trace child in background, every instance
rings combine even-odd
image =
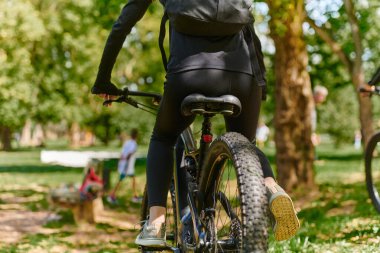
[[[262,121],[261,122],[260,120],[259,125],[256,131],[256,139],[257,145],[260,149],[264,148],[265,144],[265,143],[268,139],[269,133],[270,135],[270,130],[266,124]]]
[[[137,129],[132,129],[130,135],[130,139],[124,142],[120,158],[118,164],[119,180],[112,192],[107,199],[110,203],[116,203],[116,193],[121,183],[126,177],[130,177],[132,180],[132,187],[133,195],[132,202],[137,203],[141,201],[141,197],[138,196],[136,187],[135,170],[135,154],[137,150],[138,145],[137,144],[137,139],[138,133]]]
[[[88,163],[85,170],[85,175],[83,179],[82,184],[79,189],[80,197],[81,200],[92,200],[96,198],[100,193],[103,189],[103,182],[101,178],[97,175],[101,174],[102,167],[102,163],[100,160],[96,159],[91,159]]]

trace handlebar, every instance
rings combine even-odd
[[[147,92],[135,91],[130,91],[126,88],[122,90],[121,91],[124,96],[135,96],[146,97],[150,97],[156,100],[160,101],[162,97],[162,95],[158,93]]]
[[[375,95],[379,95],[380,97],[380,86],[373,86],[371,87],[375,87],[374,88],[370,90],[363,87],[359,88],[359,92],[362,93],[367,93],[371,95],[373,94]]]
[[[137,108],[139,108],[140,103],[130,97],[149,97],[153,99],[153,104],[154,104],[158,105],[162,98],[162,95],[158,93],[147,92],[135,91],[130,91],[126,88],[119,90],[121,95],[118,98],[114,99],[107,100],[103,102],[103,106],[107,106],[113,103],[114,102],[120,103],[124,102],[129,104]]]

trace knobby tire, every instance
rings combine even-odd
[[[375,175],[376,170],[380,173],[380,148],[377,149],[378,144],[380,141],[380,132],[373,135],[367,145],[365,152],[365,165],[366,183],[368,192],[374,206],[377,212],[380,213],[380,199],[378,189],[376,185],[380,186],[379,175]]]
[[[215,208],[215,216],[218,216],[218,209],[220,209],[220,217],[215,217],[215,225],[217,229],[217,238],[222,234],[228,234],[223,236],[232,237],[237,243],[237,248],[229,250],[221,249],[220,245],[216,252],[266,252],[268,248],[268,203],[261,165],[257,153],[257,149],[247,138],[237,133],[231,132],[218,137],[211,145],[201,172],[200,187],[200,192],[203,193],[204,205],[203,210],[210,208]],[[231,219],[229,229],[225,224],[219,225],[217,223],[218,218],[220,220]],[[236,176],[231,176],[231,180],[224,173],[226,170],[234,172]],[[234,186],[235,184],[236,197],[228,197]],[[227,190],[227,184],[232,184],[231,188]],[[231,209],[230,215],[227,211],[222,209]],[[238,220],[234,218],[238,216]]]

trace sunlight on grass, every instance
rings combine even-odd
[[[327,144],[318,147],[317,152],[318,159],[315,163],[316,180],[320,186],[320,194],[311,200],[300,202],[295,198],[296,205],[300,205],[299,217],[302,225],[297,235],[289,241],[279,242],[275,241],[270,233],[270,252],[280,253],[287,252],[337,252],[377,252],[380,244],[380,217],[375,211],[368,197],[364,180],[364,164],[361,152],[349,147],[336,148],[331,145]],[[50,189],[65,183],[80,183],[82,179],[83,168],[68,168],[60,166],[40,164],[38,150],[24,150],[26,151],[0,152],[0,212],[4,208],[19,208],[34,211],[48,210],[52,208],[44,197]],[[74,239],[74,233],[78,233],[78,229],[73,223],[72,214],[66,210],[59,213],[61,220],[53,220],[45,225],[45,229],[56,229],[57,231],[48,235],[29,235],[19,242],[11,245],[0,244],[0,252],[6,252],[51,251],[58,249],[62,252],[69,252],[74,249],[81,249],[87,252],[137,252],[137,247],[132,243],[138,230],[130,231],[120,231],[123,235],[123,239],[115,234],[113,239],[100,247],[91,243],[78,244],[78,239]],[[126,179],[122,184],[117,194],[119,204],[114,206],[104,202],[106,208],[130,215],[138,216],[140,211],[140,205],[131,202],[132,193],[130,180]],[[145,159],[138,159],[136,163],[136,170],[138,190],[142,195],[145,182]],[[118,179],[116,168],[117,160],[106,161],[105,167],[111,169],[111,184],[115,185]],[[100,234],[114,233],[118,231],[106,224],[100,224],[94,228]],[[275,161],[274,148],[264,149],[273,166]],[[17,205],[8,203],[10,199],[19,201]],[[227,176],[222,179],[226,184]],[[230,180],[235,177],[230,175]],[[229,184],[233,188],[235,184]]]

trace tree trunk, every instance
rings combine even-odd
[[[36,127],[35,125],[34,130],[32,136],[32,143],[34,147],[44,147],[45,140],[45,136],[42,125],[40,124],[36,124]]]
[[[359,108],[359,116],[361,127],[361,132],[364,144],[366,144],[362,147],[365,148],[371,136],[373,135],[374,131],[373,125],[372,108],[371,100],[367,97],[363,97],[358,94]],[[360,66],[357,66],[358,71],[353,71],[352,76],[352,80],[356,91],[363,84],[365,83],[364,76],[364,72],[362,68],[362,67],[361,63]]]
[[[32,146],[32,122],[29,118],[25,123],[21,133],[20,144],[22,146]]]
[[[12,133],[11,128],[10,128],[6,126],[0,126],[0,131],[2,147],[3,150],[8,151],[12,149],[11,143],[12,137]]]
[[[284,3],[280,1],[268,1],[271,18],[270,22],[271,32],[271,36],[275,43],[276,50],[275,59],[276,88],[275,97],[276,100],[275,121],[276,162],[278,171],[278,178],[279,182],[287,191],[300,187],[309,187],[315,187],[313,166],[314,154],[314,148],[311,141],[311,113],[314,108],[310,77],[307,71],[308,57],[305,44],[303,37],[302,25],[304,18],[304,5],[303,1],[288,1]]]
[[[80,147],[80,127],[78,123],[75,122],[71,124],[70,131],[70,146],[74,148],[76,148]]]
[[[365,83],[364,76],[363,66],[363,62],[362,58],[364,50],[363,49],[363,44],[361,38],[359,21],[356,12],[353,1],[351,0],[344,0],[344,4],[348,18],[351,28],[352,33],[352,37],[355,47],[355,57],[352,64],[353,68],[350,72],[352,81],[356,90]],[[361,130],[365,145],[364,144],[364,148],[368,142],[374,131],[373,128],[372,107],[370,99],[359,96],[359,115],[361,126]]]

